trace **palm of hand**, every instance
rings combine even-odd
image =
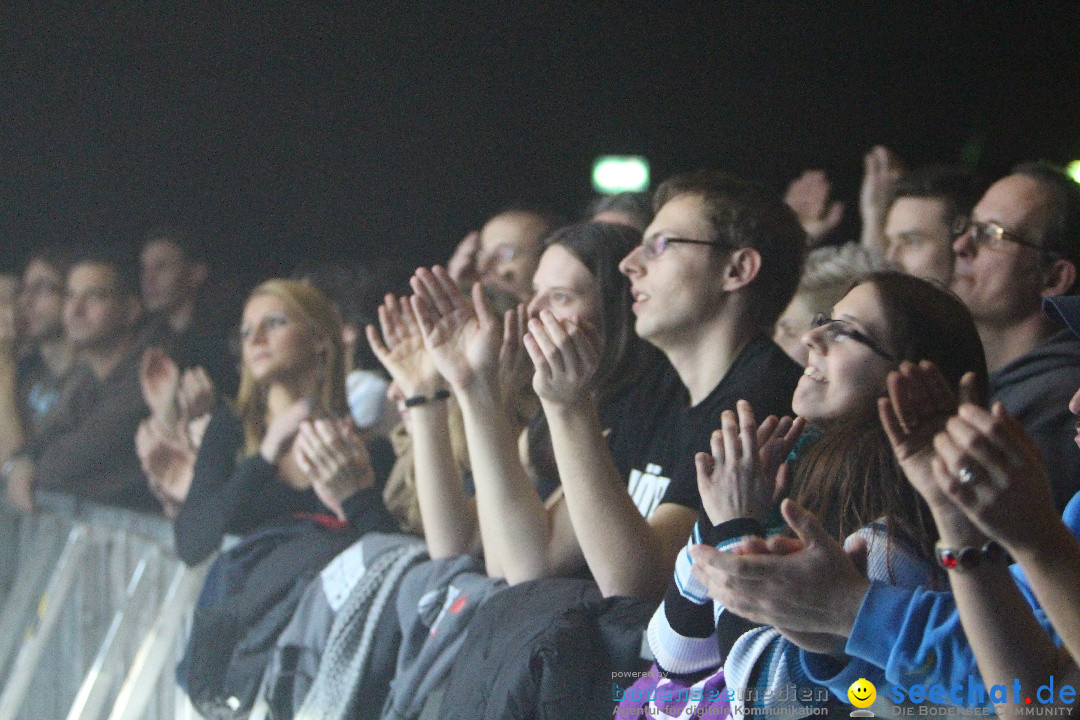
[[[500,344],[497,329],[493,323],[482,322],[471,308],[461,307],[440,318],[435,324],[429,337],[429,350],[435,367],[454,387],[465,387],[473,383],[480,373],[493,367],[497,360]]]
[[[162,353],[146,366],[142,375],[142,389],[145,399],[155,416],[164,417],[174,412],[174,407],[180,383],[180,373],[176,364]]]
[[[439,373],[420,336],[410,336],[400,341],[390,349],[389,355],[385,360],[385,364],[394,379],[407,395],[415,395],[419,386],[433,382],[439,378]]]

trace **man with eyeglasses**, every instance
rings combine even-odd
[[[985,349],[992,393],[1023,426],[1041,448],[1046,460],[1055,502],[1060,512],[1080,486],[1080,450],[1073,441],[1075,426],[1067,408],[1073,389],[1080,384],[1080,339],[1050,320],[1041,310],[1043,298],[1078,294],[1080,287],[1080,186],[1059,169],[1038,162],[1019,166],[991,186],[975,206],[970,222],[955,225],[953,247],[956,258],[951,288],[972,312]]]
[[[601,428],[586,396],[571,402],[543,400],[572,524],[587,563],[605,596],[622,595],[658,599],[671,578],[676,556],[702,511],[695,469],[695,453],[709,451],[711,433],[721,426],[721,413],[734,410],[738,400],[747,399],[759,417],[790,414],[791,397],[802,371],[770,338],[771,327],[794,293],[802,266],[807,238],[795,215],[775,192],[721,174],[702,171],[669,179],[658,188],[653,203],[658,213],[643,235],[643,243],[620,262],[620,270],[631,279],[636,333],[664,352],[678,376],[641,416],[654,418],[652,432],[642,431],[639,457],[628,477],[620,476],[607,451]]]
[[[143,345],[134,330],[141,316],[141,305],[135,280],[126,273],[120,262],[104,252],[84,255],[73,264],[67,274],[62,313],[65,336],[77,354],[77,365],[71,391],[62,397],[39,432],[28,440],[3,467],[9,502],[26,513],[35,510],[34,486],[77,493],[100,501],[142,509],[155,507],[134,449],[134,434],[140,420],[148,413],[138,383],[138,361]]]

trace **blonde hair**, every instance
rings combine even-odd
[[[259,295],[271,295],[283,303],[290,318],[307,326],[315,336],[327,344],[319,385],[312,398],[314,415],[348,416],[341,319],[333,305],[322,292],[306,283],[284,279],[271,279],[260,284],[249,295],[247,302]],[[243,363],[236,405],[237,413],[244,427],[245,454],[256,453],[266,431],[266,389],[253,376],[247,366]]]
[[[855,279],[877,269],[877,264],[872,255],[863,247],[855,243],[849,243],[838,247],[830,246],[818,248],[808,253],[800,282],[795,294],[812,312],[829,314],[836,302],[846,295]]]

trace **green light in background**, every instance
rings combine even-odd
[[[1066,165],[1066,171],[1076,182],[1080,183],[1080,160],[1075,160]]]
[[[622,192],[641,192],[647,189],[649,185],[649,166],[647,161],[644,157],[636,156],[601,156],[594,161],[592,177],[594,190],[603,194],[614,194]]]

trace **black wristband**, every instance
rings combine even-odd
[[[448,399],[451,395],[450,391],[445,389],[438,390],[430,397],[420,394],[409,397],[404,401],[404,405],[409,408],[415,407],[430,402],[444,400]]]
[[[1006,550],[996,541],[990,540],[981,547],[972,546],[960,548],[945,547],[939,543],[936,546],[936,554],[940,565],[947,570],[970,571],[985,563],[1009,562],[1010,558]]]

